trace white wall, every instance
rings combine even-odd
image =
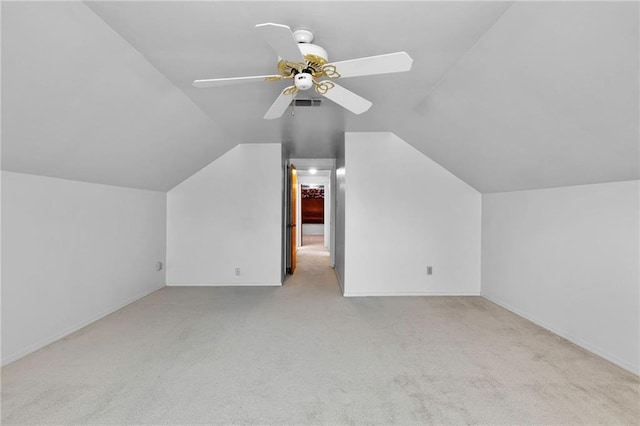
[[[163,286],[165,281],[164,271],[156,271],[156,262],[165,260],[165,231],[166,197],[165,193],[86,183],[2,171],[2,364],[8,363],[48,344],[129,303]]]
[[[167,203],[167,285],[277,285],[281,284],[282,223],[282,153],[280,144],[240,144],[168,192]],[[235,268],[240,268],[240,275],[235,275]]]
[[[331,212],[332,208],[331,204],[332,196],[332,190],[329,176],[328,183],[324,187],[325,191],[324,206],[324,225],[323,229],[324,239],[324,246],[330,249],[331,245]]]
[[[301,229],[302,227],[302,234],[305,235],[324,235],[325,233],[325,228],[327,224],[314,224],[308,223],[306,224],[302,224]],[[301,246],[302,245],[300,241],[299,246]]]
[[[625,368],[638,374],[640,370],[639,264],[639,181],[622,182],[483,195],[482,229],[483,233],[482,290],[483,296]]]
[[[346,228],[345,224],[346,216],[346,180],[345,157],[345,142],[339,144],[336,154],[336,164],[335,162],[336,171],[333,177],[335,183],[333,195],[333,201],[335,205],[334,235],[333,242],[335,254],[334,261],[334,268],[341,290],[344,296],[345,290],[344,282],[345,278],[345,236]]]
[[[461,295],[476,295],[480,293],[481,197],[479,193],[392,133],[347,133],[345,141],[345,170],[346,174],[345,211],[345,296],[378,295],[433,295],[438,294]],[[433,266],[433,275],[427,276],[426,267]]]

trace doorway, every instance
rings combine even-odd
[[[335,159],[289,159],[286,164],[284,199],[285,225],[283,239],[285,247],[283,260],[285,264],[287,274],[293,275],[295,271],[295,261],[297,250],[314,248],[325,252],[329,258],[329,266],[334,267],[334,237],[335,229],[334,225],[335,217],[332,184],[335,176]]]
[[[332,255],[333,251],[332,241],[333,239],[333,207],[331,177],[333,171],[329,169],[316,169],[312,167],[306,167],[303,169],[301,165],[298,169],[298,193],[301,194],[303,185],[317,195],[322,187],[322,198],[316,198],[315,201],[305,201],[305,203],[315,203],[316,209],[315,218],[304,226],[298,226],[297,230],[298,234],[298,249],[303,246],[303,227],[306,236],[315,235],[317,236],[312,238],[317,240],[320,235],[322,247],[326,248]],[[298,219],[302,217],[302,196],[298,197],[297,215]],[[321,218],[317,217],[318,212],[321,208],[322,214]],[[333,257],[331,256],[331,264],[333,267]]]
[[[325,190],[324,185],[301,185],[300,196],[300,228],[301,238],[300,246],[319,245],[326,247],[325,240]]]

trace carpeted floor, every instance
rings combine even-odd
[[[2,424],[476,424],[480,423],[525,424],[640,424],[640,380],[635,376],[479,297],[422,297],[342,298],[332,269],[328,268],[328,253],[316,245],[301,248],[297,272],[280,288],[164,288],[72,335],[2,369]]]
[[[321,246],[324,244],[324,235],[316,235],[304,234],[303,232],[302,239],[302,246],[314,245]]]

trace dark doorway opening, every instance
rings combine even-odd
[[[301,237],[301,245],[311,245],[324,244],[325,201],[324,196],[324,185],[301,185],[300,198],[301,196],[301,224],[302,228]]]

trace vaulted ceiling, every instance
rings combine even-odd
[[[346,131],[391,131],[480,191],[493,192],[634,179],[639,179],[638,112],[638,2],[272,2],[170,1],[112,2],[6,2],[2,3],[2,168],[8,170],[93,182],[166,191],[237,144],[245,142],[283,142],[293,158],[332,158]],[[412,72],[346,79],[340,84],[373,102],[371,110],[357,116],[326,100],[319,108],[298,108],[296,115],[269,121],[261,119],[285,83],[258,83],[200,90],[191,86],[193,79],[274,74],[276,55],[253,29],[264,21],[309,28],[334,61],[406,50],[414,59]]]

